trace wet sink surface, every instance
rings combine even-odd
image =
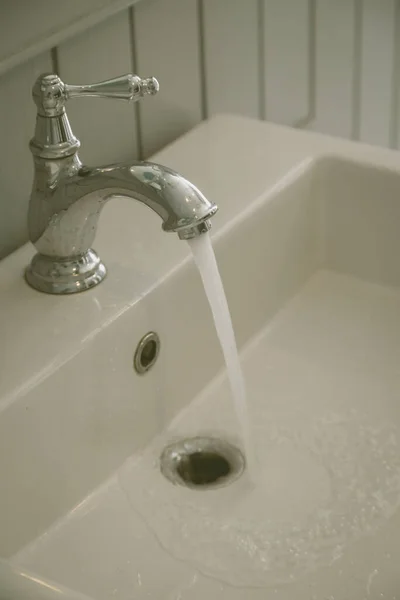
[[[147,254],[154,240],[145,220],[133,245],[147,261],[143,292],[121,286],[128,266],[118,264],[118,247],[113,244],[115,265],[100,292],[84,294],[81,302],[46,305],[46,326],[53,333],[52,312],[67,311],[68,353],[57,336],[51,337],[53,358],[40,351],[41,369],[38,377],[32,362],[29,386],[16,368],[3,383],[6,399],[0,407],[0,436],[5,450],[0,455],[0,474],[8,492],[0,498],[1,554],[40,574],[100,599],[153,598],[157,599],[248,598],[363,600],[367,598],[400,599],[398,560],[400,549],[400,381],[398,363],[400,352],[400,182],[395,153],[233,117],[222,117],[202,126],[156,159],[182,171],[221,206],[212,237],[232,314],[245,375],[257,462],[254,474],[246,473],[227,487],[202,492],[173,485],[160,473],[159,456],[168,443],[186,436],[213,435],[240,446],[239,431],[208,306],[197,273],[183,245],[166,246],[164,253]],[[161,337],[161,353],[153,369],[141,378],[132,369],[133,349],[143,334],[152,329]],[[93,329],[79,334],[75,319],[91,314]],[[104,260],[112,246],[105,228],[98,241]],[[223,167],[237,160],[236,175],[224,186]],[[230,139],[241,137],[244,147],[228,160]],[[131,209],[122,204],[112,218],[126,222]],[[34,302],[35,324],[39,328],[41,304]],[[200,160],[210,146],[214,149],[211,159]],[[36,331],[30,331],[27,346],[35,341]],[[252,173],[265,173],[256,184]]]
[[[17,557],[24,564],[34,565],[62,580],[73,578],[87,591],[100,598],[159,597],[162,589],[165,598],[201,598],[206,593],[216,598],[265,598],[265,586],[275,598],[397,598],[400,515],[400,432],[399,381],[395,358],[400,352],[400,291],[322,269],[316,273],[242,353],[258,460],[254,481],[245,476],[227,488],[206,492],[175,487],[160,474],[158,459],[166,442],[172,439],[205,433],[236,441],[239,433],[232,409],[228,384],[223,374],[215,379],[140,456],[128,460],[106,485]],[[107,564],[107,571],[96,575],[97,564]]]

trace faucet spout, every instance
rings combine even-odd
[[[204,229],[200,226],[208,221],[217,211],[217,206],[209,201],[198,188],[178,173],[164,166],[149,162],[136,162],[129,164],[119,164],[98,168],[90,169],[82,168],[76,178],[66,186],[76,188],[75,196],[85,196],[95,192],[100,202],[117,195],[128,196],[141,202],[157,213],[163,221],[162,228],[168,232],[177,232],[181,239],[188,239],[196,236]]]
[[[106,273],[105,266],[91,247],[94,240],[102,207],[113,197],[126,196],[145,204],[160,216],[164,231],[177,233],[181,239],[191,239],[210,229],[209,219],[217,212],[217,206],[209,201],[192,183],[171,169],[152,162],[137,162],[93,168],[82,166],[76,155],[69,159],[63,158],[58,164],[54,161],[47,161],[47,169],[37,169],[28,218],[30,238],[38,251],[26,271],[26,277],[29,284],[41,291],[52,293],[71,293],[92,287],[101,281]]]

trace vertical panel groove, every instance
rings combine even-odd
[[[258,24],[258,8],[259,0],[242,0],[235,2],[228,0],[197,0],[200,10],[199,20],[202,25],[199,31],[199,36],[204,57],[205,81],[206,112],[208,116],[223,112],[238,114],[255,118],[259,118],[259,95],[258,90],[260,83],[259,63],[258,58],[259,51],[257,34]]]
[[[121,12],[85,33],[72,39],[68,42],[57,47],[57,52],[60,71],[63,78],[74,83],[88,83],[104,80],[117,75],[122,71],[129,72],[132,67],[128,10]],[[134,159],[138,157],[135,135],[135,113],[132,104],[120,102],[107,102],[103,100],[93,99],[72,104],[68,105],[68,114],[75,134],[81,142],[80,157],[85,162],[95,164],[105,164]]]
[[[51,61],[52,65],[52,69],[53,73],[60,74],[58,56],[58,51],[56,47],[53,47],[50,52]]]
[[[193,127],[202,120],[201,95],[201,80],[199,70],[199,45],[198,0],[151,0],[137,3],[134,10],[136,55],[141,74],[156,76],[160,82],[160,93],[153,97],[144,100],[140,109],[142,155],[146,158],[159,150]]]
[[[309,100],[308,95],[309,81],[309,0],[298,0],[290,3],[291,11],[287,10],[286,3],[273,0],[264,0],[265,10],[264,26],[265,30],[265,46],[266,80],[265,91],[267,106],[266,115],[268,120],[292,126],[305,119],[309,111]]]
[[[309,123],[316,118],[316,87],[317,83],[316,78],[316,9],[317,11],[316,0],[310,0],[309,9],[309,34],[310,38],[309,43],[309,104],[310,108]]]
[[[396,0],[395,7],[394,30],[393,36],[394,40],[393,49],[394,47],[393,67],[391,85],[392,90],[391,99],[391,109],[389,135],[389,143],[391,148],[397,148],[399,139],[398,138],[398,131],[399,121],[398,117],[399,101],[399,80],[400,58],[400,39],[399,35],[400,31],[400,0]]]
[[[135,26],[134,7],[130,6],[128,14],[129,21],[130,43],[131,53],[132,71],[140,76],[137,55],[135,39]],[[143,160],[143,149],[142,136],[140,108],[140,102],[134,103],[135,121],[135,132],[137,143],[138,160]],[[146,74],[142,74],[142,76],[147,76]]]
[[[308,127],[314,131],[347,138],[351,137],[352,125],[354,42],[354,0],[333,3],[329,0],[317,0],[315,4],[315,43],[316,47],[314,59],[315,63],[315,119]]]
[[[362,33],[363,10],[363,0],[354,0],[355,4],[354,28],[353,75],[352,98],[352,120],[351,137],[355,140],[359,140],[361,127],[361,91],[362,69],[361,44],[362,40],[361,31]]]
[[[361,102],[360,117],[360,140],[372,144],[389,147],[392,136],[390,130],[392,111],[392,88],[394,61],[395,56],[394,47],[394,25],[396,4],[395,0],[382,0],[378,3],[374,0],[363,0],[361,38],[361,85],[360,98]]]
[[[201,96],[200,100],[201,108],[201,115],[203,120],[207,118],[209,113],[208,108],[207,70],[205,52],[205,32],[204,9],[204,5],[203,0],[197,0],[197,16],[198,32],[199,54],[199,63],[200,85],[200,92]]]
[[[265,5],[264,0],[258,0],[257,8],[258,18],[257,38],[258,40],[258,71],[259,75],[258,88],[259,114],[259,118],[262,120],[266,120],[266,95],[265,91],[266,87],[266,72],[265,49]]]
[[[297,128],[304,128],[316,119],[316,0],[309,0],[308,5],[308,27],[309,31],[308,50],[308,112],[306,116],[298,121],[294,126]]]

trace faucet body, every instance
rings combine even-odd
[[[60,294],[79,292],[98,284],[106,276],[106,268],[96,253],[91,247],[96,234],[98,218],[104,204],[115,196],[126,196],[145,204],[161,217],[164,231],[176,231],[181,239],[190,239],[210,229],[209,219],[217,210],[217,206],[208,201],[194,185],[174,171],[164,166],[149,162],[120,163],[96,168],[85,167],[79,160],[78,151],[80,144],[73,134],[64,108],[65,100],[76,95],[97,95],[119,97],[126,93],[124,86],[130,86],[129,99],[137,99],[147,93],[156,93],[159,84],[153,79],[143,80],[131,75],[92,86],[67,86],[55,75],[43,75],[37,81],[33,90],[33,96],[38,107],[35,135],[29,146],[34,157],[34,179],[28,214],[28,226],[30,239],[38,251],[26,271],[26,279],[31,286],[41,291]]]

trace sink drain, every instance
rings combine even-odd
[[[166,447],[161,456],[160,461],[161,471],[165,477],[173,483],[195,489],[207,489],[225,486],[237,479],[243,472],[245,465],[245,460],[239,449],[225,441],[210,437],[195,437],[181,440]]]

